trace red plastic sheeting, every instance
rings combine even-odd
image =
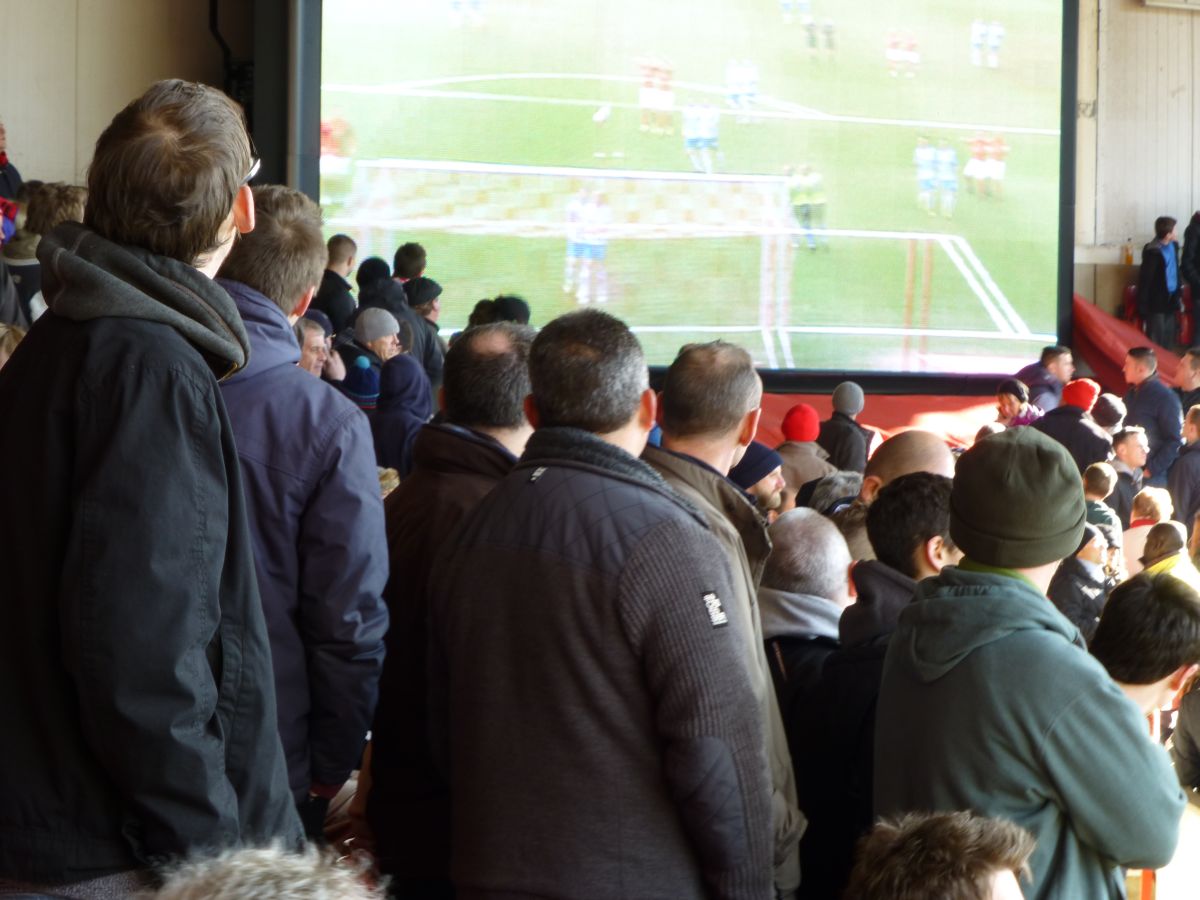
[[[970,446],[979,427],[997,418],[995,396],[887,395],[867,395],[865,410],[858,418],[860,423],[881,433],[881,438],[913,427],[940,434],[953,446]],[[1106,391],[1123,396],[1127,388],[1121,371],[1128,348],[1136,346],[1153,346],[1157,354],[1160,378],[1169,385],[1178,386],[1179,356],[1150,342],[1141,330],[1127,322],[1107,314],[1079,295],[1074,296],[1074,352],[1086,362]],[[780,424],[788,409],[796,403],[807,403],[815,408],[823,421],[833,413],[830,395],[792,394],[766,394],[763,400],[764,411],[757,440],[774,447],[783,441]]]
[[[1076,355],[1086,361],[1105,390],[1123,396],[1127,388],[1121,371],[1127,350],[1136,346],[1152,346],[1156,349],[1160,378],[1171,386],[1178,386],[1177,371],[1181,360],[1176,354],[1150,342],[1143,332],[1130,323],[1106,313],[1079,295],[1074,295],[1073,347]]]

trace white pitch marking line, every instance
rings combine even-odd
[[[943,338],[989,339],[1019,342],[1043,342],[1055,339],[1053,334],[1038,334],[1022,335],[1010,333],[968,329],[926,329],[885,326],[777,326],[777,330],[791,334],[834,335],[893,337],[897,336]],[[658,325],[630,325],[634,332],[654,333],[743,334],[761,331],[761,326],[756,325],[740,326]]]
[[[982,304],[987,314],[1001,331],[1007,333],[1014,333],[1015,329],[1000,312],[989,293],[982,287],[975,275],[963,261],[952,241],[942,237],[938,242]]]
[[[551,98],[526,95],[433,90],[436,85],[443,85],[520,80],[574,80],[640,84],[641,77],[572,73],[497,73],[489,74],[418,80],[380,85],[322,84],[322,91],[363,95],[416,96],[465,99],[483,99],[563,105],[597,106],[607,104],[617,108],[641,109],[640,104],[602,100],[581,100],[574,98]],[[1060,136],[1060,130],[988,123],[954,123],[931,120],[912,120],[831,114],[761,94],[756,99],[757,108],[752,113],[760,117],[810,121],[814,120],[858,124],[969,131],[985,131],[1048,136]],[[677,81],[673,87],[724,97],[728,92],[726,87],[691,82]],[[744,114],[744,111],[722,109],[722,115]],[[778,107],[783,113],[762,109],[762,105]]]
[[[1030,333],[1029,327],[1011,304],[968,242],[960,236],[954,236],[949,239],[954,242],[978,274],[984,285],[992,295],[1001,309],[1017,332],[1026,334]]]
[[[762,326],[760,331],[767,358],[769,368],[778,368],[777,357],[774,344],[774,336],[768,327]]]
[[[783,351],[783,355],[786,368],[795,368],[790,337],[785,328],[781,326],[777,326],[777,333]]]

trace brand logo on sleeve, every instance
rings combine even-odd
[[[727,615],[723,608],[720,598],[713,592],[707,592],[701,597],[704,603],[713,627],[719,627],[727,625],[729,620]]]

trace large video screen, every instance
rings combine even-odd
[[[391,258],[398,244],[417,240],[428,250],[428,275],[444,286],[440,326],[446,336],[463,327],[478,300],[514,292],[530,302],[535,326],[569,310],[597,306],[623,318],[636,330],[652,363],[667,364],[683,343],[721,338],[744,345],[762,367],[788,369],[950,373],[1014,371],[1055,338],[1059,239],[1062,0],[569,0],[323,0],[321,197],[329,230],[356,238],[360,256]]]

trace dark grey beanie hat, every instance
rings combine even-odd
[[[1029,427],[1004,430],[974,445],[958,461],[951,495],[950,536],[968,558],[983,564],[1009,568],[1031,568],[1068,557],[1076,552],[1084,531],[1086,508],[1079,470],[1062,444]]]

